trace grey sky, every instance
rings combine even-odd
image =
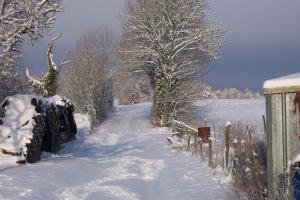
[[[57,62],[59,62],[61,58],[67,50],[72,50],[72,48],[80,37],[81,33],[87,30],[88,28],[100,25],[107,25],[112,27],[117,34],[120,33],[120,28],[119,17],[123,4],[122,5],[123,0],[63,0],[64,13],[58,14],[54,27],[46,34],[44,38],[34,43],[34,47],[29,44],[24,47],[25,51],[25,55],[22,64],[29,64],[32,71],[38,75],[47,70],[46,59],[47,44],[52,37],[61,32],[63,33],[62,37],[57,41],[55,43],[55,50],[54,54],[56,57]]]
[[[264,80],[285,74],[293,73],[300,70],[300,0],[208,0],[210,8],[210,13],[209,20],[218,24],[222,23],[229,29],[224,38],[224,47],[221,51],[219,59],[211,64],[211,70],[208,79],[211,84],[217,88],[232,87],[260,90]],[[120,29],[117,17],[122,7],[123,0],[64,0],[63,5],[66,11],[59,15],[55,27],[46,35],[50,36],[63,31],[63,37],[56,46],[56,55],[62,55],[64,51],[71,49],[81,33],[91,26],[102,25],[111,25],[117,33]],[[30,64],[34,72],[45,71],[45,66],[46,58],[45,53],[49,37],[46,37],[33,46],[25,47],[26,53],[23,63]]]
[[[261,89],[264,80],[282,75],[300,71],[300,0],[209,0],[210,8],[210,20],[217,23],[222,22],[229,29],[224,38],[224,47],[221,51],[219,60],[211,64],[212,68],[209,77],[210,82],[217,88],[231,87],[246,88],[246,87],[257,90]]]

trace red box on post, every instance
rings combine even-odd
[[[210,127],[200,127],[202,128],[198,128],[198,137],[200,137],[203,143],[208,143],[209,141],[210,136],[211,138]]]

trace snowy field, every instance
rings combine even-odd
[[[259,132],[262,133],[264,132],[263,117],[261,116],[265,115],[266,106],[265,105],[265,99],[264,98],[260,99],[226,99],[203,101],[196,102],[196,106],[207,106],[207,109],[200,111],[196,118],[201,121],[205,120],[209,123],[214,123],[218,126],[225,126],[228,121],[234,123],[240,122],[246,124],[256,127]]]
[[[36,164],[23,166],[0,166],[0,199],[9,200],[55,199],[76,200],[92,199],[103,200],[139,200],[194,200],[232,200],[237,199],[230,185],[224,183],[220,184],[219,178],[215,176],[215,172],[207,167],[207,163],[203,163],[188,154],[172,151],[165,143],[165,139],[170,133],[165,129],[153,129],[149,123],[151,104],[146,103],[130,106],[118,106],[115,114],[92,135],[89,134],[89,126],[82,115],[77,115],[76,120],[78,124],[79,132],[76,141],[65,145],[64,149],[57,155],[44,154],[41,162]]]

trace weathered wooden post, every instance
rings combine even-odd
[[[174,133],[176,132],[175,127],[174,119],[172,117],[171,124],[171,132]]]
[[[291,75],[267,81],[264,84],[264,93],[266,97],[266,120],[267,142],[267,166],[268,188],[268,199],[283,199],[285,200],[290,199],[297,200],[300,193],[300,187],[299,183],[300,175],[297,167],[300,162],[300,136],[300,116],[299,112],[300,104],[300,73]]]
[[[213,167],[213,161],[212,163],[213,157],[213,147],[212,143],[213,145],[212,138],[209,138],[208,145],[209,143],[209,167]]]
[[[225,139],[225,166],[226,170],[228,168],[229,158],[229,154],[231,139],[232,130],[232,126],[230,122],[227,122],[226,126]]]
[[[194,135],[194,152],[197,157],[198,155],[198,137],[196,133]],[[203,157],[203,153],[202,149],[200,151],[200,155],[202,159]],[[202,148],[202,143],[201,144],[201,148]]]
[[[202,160],[204,159],[203,150],[203,142],[201,138],[199,140],[199,150],[200,156]]]
[[[190,148],[191,136],[192,135],[188,134],[188,145],[187,150],[190,151]]]

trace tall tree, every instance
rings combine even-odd
[[[0,0],[0,78],[1,82],[0,93],[0,98],[9,92],[14,90],[18,74],[16,64],[17,59],[20,57],[21,53],[20,49],[23,42],[27,40],[32,41],[39,39],[42,35],[44,31],[52,26],[55,20],[56,13],[62,11],[62,10],[59,4],[61,0]]]
[[[63,71],[60,82],[61,87],[60,92],[65,96],[71,99],[75,106],[78,112],[86,113],[90,115],[94,124],[103,120],[106,116],[108,110],[112,105],[113,101],[112,94],[112,80],[115,51],[115,40],[111,30],[107,27],[98,27],[96,28],[92,28],[82,34],[82,35],[78,42],[73,56],[71,65]]]
[[[206,22],[205,18],[207,11],[204,0],[144,0],[132,1],[128,0],[126,3],[126,10],[123,19],[123,39],[121,47],[121,56],[124,66],[131,70],[132,73],[146,73],[150,77],[154,93],[154,100],[152,116],[153,125],[160,126],[167,125],[170,118],[176,117],[187,109],[196,100],[204,96],[203,91],[203,80],[207,67],[209,61],[216,58],[217,53],[220,47],[220,37],[223,32],[222,27],[213,25]]]

